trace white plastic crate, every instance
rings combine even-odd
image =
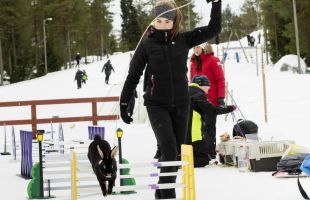
[[[294,144],[294,142],[289,140],[277,141],[260,141],[248,140],[244,141],[238,140],[230,140],[232,141],[222,142],[219,145],[219,151],[220,155],[223,155],[225,159],[224,160],[225,163],[231,165],[237,165],[237,160],[238,150],[240,146],[245,146],[246,148],[247,153],[248,157],[251,161],[253,163],[262,159],[274,158],[281,157],[289,147],[291,145],[289,144]],[[253,165],[252,168],[254,167]]]

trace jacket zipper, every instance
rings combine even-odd
[[[166,43],[165,47],[165,51],[166,55],[169,68],[170,80],[171,88],[171,92],[172,98],[171,101],[173,107],[174,105],[174,87],[173,82],[172,69],[170,60],[168,52],[168,47]],[[166,33],[166,42],[167,40],[167,31]]]
[[[153,96],[153,91],[155,87],[154,75],[152,75],[151,78],[152,85],[151,90],[151,96]]]

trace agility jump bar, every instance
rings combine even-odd
[[[182,161],[170,162],[155,162],[147,163],[125,164],[120,164],[118,168],[123,169],[133,167],[146,167],[151,166],[155,167],[172,166],[182,166],[182,183],[153,184],[141,185],[126,186],[114,187],[112,191],[119,192],[123,191],[142,190],[147,190],[151,189],[154,190],[158,189],[179,188],[183,188],[183,200],[196,200],[195,185],[194,171],[193,156],[193,149],[191,145],[182,145],[181,150],[181,155]],[[94,189],[96,191],[100,191],[99,184],[93,185],[83,185],[80,180],[77,176],[77,172],[81,170],[80,167],[77,167],[78,164],[82,164],[84,162],[77,162],[77,157],[76,152],[72,149],[71,166],[71,200],[77,200],[80,195],[78,191],[83,192],[88,192]],[[162,173],[156,174],[154,172],[154,175],[162,176]],[[142,177],[153,177],[149,174]],[[88,166],[84,166],[83,169]]]

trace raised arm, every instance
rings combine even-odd
[[[211,14],[211,18],[208,25],[194,29],[194,30],[183,33],[185,37],[185,39],[189,49],[202,43],[206,42],[211,39],[217,35],[221,32],[221,4],[222,4],[221,0],[216,1],[218,2],[213,1],[212,4]]]

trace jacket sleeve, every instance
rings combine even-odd
[[[121,94],[120,101],[123,102],[128,103],[133,96],[136,89],[136,87],[142,74],[147,62],[147,58],[143,45],[143,43],[140,43],[130,63],[129,71]]]
[[[218,58],[214,57],[212,60],[211,67],[213,73],[215,77],[215,79],[217,83],[218,94],[217,98],[225,98],[225,80],[224,73],[222,67],[219,63],[220,62]]]
[[[200,114],[204,115],[205,114],[211,110],[213,106],[212,105],[207,99],[204,93],[198,93],[193,96],[192,100],[195,101],[194,104],[194,110],[197,110]]]
[[[106,64],[104,64],[104,65],[101,72],[103,72],[106,67]]]
[[[219,107],[214,106],[208,101],[203,93],[200,93],[193,96],[193,100],[195,101],[194,106],[194,110],[196,110],[200,112],[200,114],[212,114],[219,115],[229,113],[233,111],[233,107],[231,106],[224,106],[226,107],[218,106]]]
[[[222,4],[221,0],[217,1],[219,2],[213,2],[212,5],[211,14],[211,18],[208,25],[194,29],[194,30],[186,32],[184,34],[187,45],[189,49],[202,43],[206,42],[211,39],[217,35],[221,32],[221,4]]]
[[[226,107],[220,106],[216,106],[218,107],[213,107],[215,110],[217,115],[219,115],[229,113],[233,111],[232,106],[224,106]]]

